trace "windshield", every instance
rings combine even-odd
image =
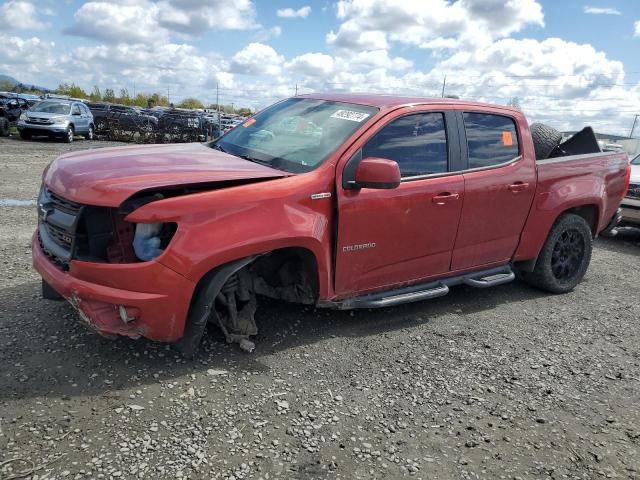
[[[50,101],[43,101],[34,105],[29,111],[38,112],[60,114],[68,115],[71,111],[71,105],[67,103],[63,103]]]
[[[631,162],[631,164],[636,165],[640,165],[640,155],[639,153]]]
[[[378,110],[372,107],[313,99],[292,98],[281,102],[266,109],[214,142],[210,146],[237,156],[282,170],[294,173],[308,172],[316,168],[350,136],[361,126],[372,118]]]

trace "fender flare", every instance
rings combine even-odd
[[[217,296],[227,280],[235,273],[254,261],[259,255],[255,255],[228,263],[212,270],[201,279],[196,288],[196,292],[192,300],[185,325],[183,336],[173,344],[176,349],[186,357],[191,358],[193,357],[200,343]]]

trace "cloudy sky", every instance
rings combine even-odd
[[[446,75],[446,93],[470,99],[505,104],[515,97],[532,120],[544,121],[560,128],[579,128],[586,123],[608,133],[629,134],[635,113],[640,113],[640,0],[244,0],[0,0],[0,71],[27,83],[53,87],[62,82],[74,82],[89,90],[94,86],[169,94],[174,103],[191,94],[214,103],[216,85],[220,85],[221,102],[258,108],[298,92],[329,91],[365,91],[440,96]]]

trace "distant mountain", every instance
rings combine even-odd
[[[15,86],[21,85],[25,90],[36,90],[44,92],[51,92],[54,91],[48,88],[35,85],[25,84],[10,76],[4,74],[0,74],[0,82],[8,82]]]
[[[14,78],[10,76],[2,74],[0,74],[0,82],[4,81],[7,82],[8,82],[14,85],[18,85],[20,82]]]

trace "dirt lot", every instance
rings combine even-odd
[[[613,239],[598,239],[587,279],[572,294],[551,297],[517,282],[483,292],[460,286],[441,299],[381,311],[329,312],[272,302],[264,304],[258,314],[260,332],[255,353],[248,354],[225,344],[218,331],[211,331],[196,361],[185,362],[167,346],[144,341],[106,340],[85,329],[68,305],[39,298],[39,277],[31,270],[29,240],[37,218],[29,200],[35,199],[43,167],[56,156],[71,149],[104,147],[107,143],[79,141],[73,145],[0,139],[0,296],[0,478],[160,478],[337,478],[420,478],[424,479],[475,478],[640,478],[640,233],[630,230]]]

